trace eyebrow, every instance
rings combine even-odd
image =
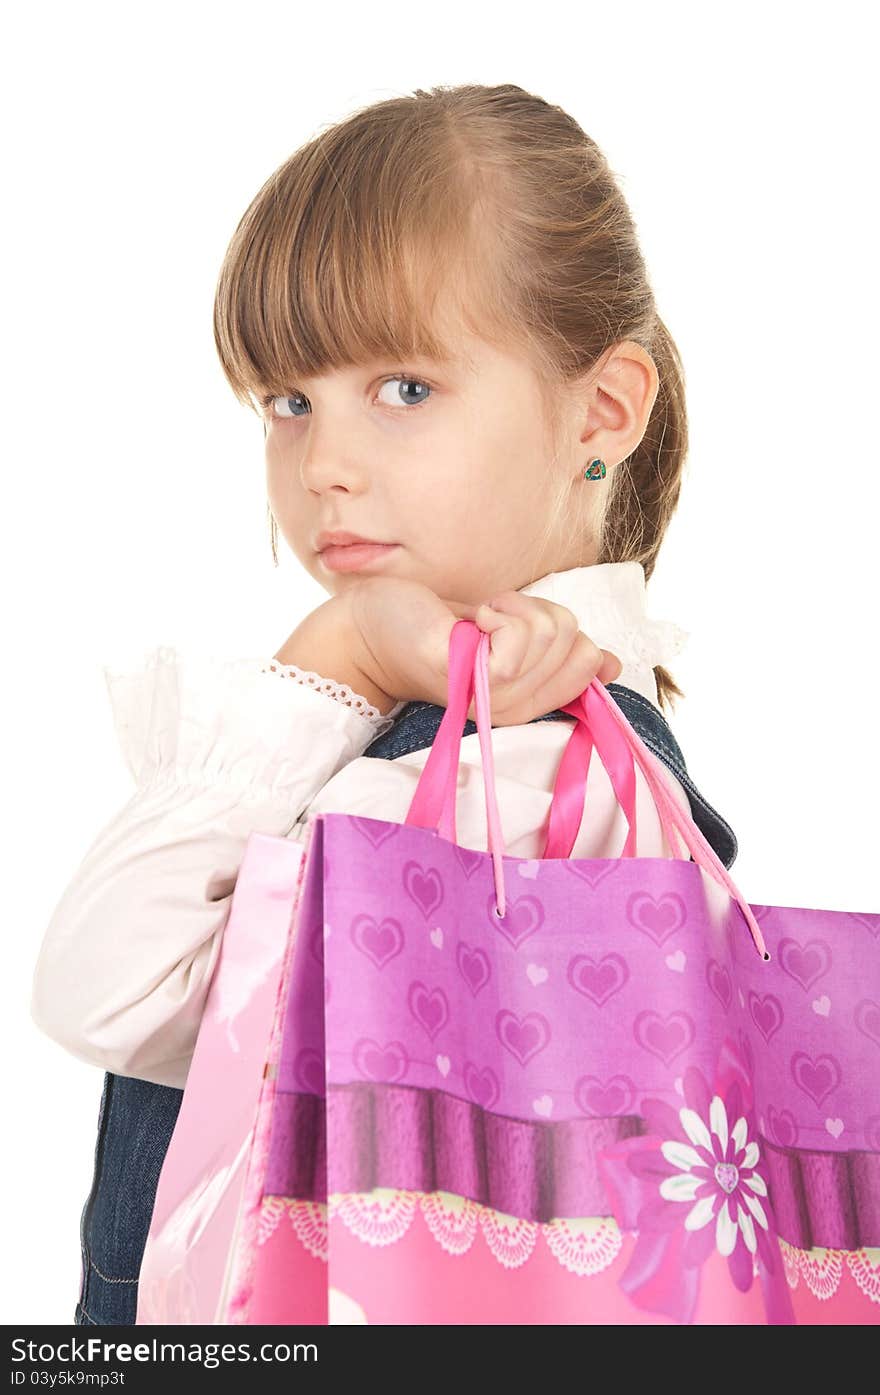
[[[380,355],[363,364],[347,365],[350,369],[373,370],[383,365],[400,364],[415,368],[420,363],[448,370],[461,369],[467,366],[464,357],[451,353],[439,356],[416,352],[410,355],[402,355],[398,358],[394,358],[389,354]],[[309,375],[297,375],[298,386],[310,382]]]
[[[450,351],[440,355],[431,355],[424,353],[416,353],[410,356],[413,364],[421,362],[449,371],[472,369],[476,367],[475,361],[461,354]]]
[[[417,351],[407,355],[402,355],[401,359],[408,359],[413,362],[421,361],[425,363],[443,367],[464,366],[464,360],[459,356],[451,352],[439,355],[434,355]],[[374,364],[390,361],[390,355],[382,355],[373,360]]]

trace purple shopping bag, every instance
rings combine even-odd
[[[596,680],[567,710],[576,720],[557,777],[542,859],[505,856],[491,761],[486,638],[471,621],[459,621],[451,632],[449,703],[404,824],[333,813],[309,823],[302,878],[290,896],[291,927],[253,1125],[246,1185],[229,1245],[220,1322],[523,1323],[876,1323],[880,1314],[880,916],[749,904],[665,784],[664,771]],[[570,858],[582,816],[588,764],[594,749],[607,770],[630,829],[620,858]],[[455,842],[455,793],[462,728],[474,691],[485,782],[489,852],[465,849]],[[676,857],[636,857],[635,763],[642,770]]]

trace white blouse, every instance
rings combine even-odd
[[[406,705],[402,700],[386,716],[343,683],[270,659],[199,656],[160,645],[126,670],[103,667],[119,744],[137,789],[97,835],[51,916],[35,966],[30,1014],[39,1028],[79,1059],[115,1073],[183,1089],[245,844],[251,831],[302,840],[309,817],[334,810],[404,823],[429,749],[386,760],[366,757],[364,751]],[[624,664],[616,680],[658,704],[653,665],[666,663],[682,650],[689,634],[670,622],[651,619],[646,615],[644,571],[640,563],[605,563],[549,574],[521,590],[568,607],[577,615],[580,629]],[[492,728],[492,742],[498,803],[507,855],[535,859],[543,852],[554,780],[572,724],[550,721]],[[571,855],[580,858],[619,857],[628,829],[601,760],[593,759],[589,766],[584,815]],[[479,737],[477,732],[462,738],[456,829],[460,845],[485,851],[488,845]],[[682,856],[682,848],[670,849],[639,767],[635,767],[638,856]],[[689,815],[688,794],[665,766],[669,790]]]

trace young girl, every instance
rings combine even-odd
[[[93,1188],[82,1214],[83,1281],[77,1323],[134,1322],[139,1267],[160,1169],[176,1116],[243,851],[251,831],[301,839],[313,814],[336,810],[403,822],[443,711],[450,628],[464,616],[489,633],[495,781],[509,856],[540,857],[555,775],[574,720],[559,710],[598,677],[666,768],[669,789],[730,868],[738,848],[731,828],[697,790],[661,710],[679,690],[665,666],[686,637],[674,624],[648,618],[644,592],[678,499],[688,442],[683,381],[675,346],[657,310],[629,211],[601,152],[568,114],[515,86],[437,88],[373,105],[309,142],[269,178],[241,219],[220,272],[213,327],[222,367],[235,395],[263,418],[273,555],[278,533],[330,598],[296,628],[271,659],[186,657],[163,645],[127,673],[105,670],[119,737],[137,792],[97,836],[53,914],[35,970],[32,1011],[38,1026],[76,1056],[105,1070]],[[619,857],[628,829],[602,763],[592,760],[574,858]],[[485,851],[487,836],[480,753],[472,703],[461,749],[456,828],[461,845]],[[641,774],[636,770],[638,856],[672,856]]]

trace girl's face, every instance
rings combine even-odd
[[[519,589],[545,573],[592,562],[595,543],[591,520],[599,517],[605,484],[579,481],[585,464],[596,454],[612,463],[626,433],[595,388],[578,400],[555,467],[536,377],[530,365],[472,336],[458,338],[454,362],[441,365],[422,358],[341,368],[290,386],[290,396],[273,398],[266,411],[267,495],[280,532],[307,571],[333,596],[366,575],[396,576],[425,584],[439,596],[475,605],[506,589]],[[374,541],[399,544],[376,562],[356,572],[331,572],[315,550],[318,533],[342,529]],[[573,481],[572,509],[562,514],[544,554],[536,555],[536,544],[550,516],[554,485],[560,470]]]

